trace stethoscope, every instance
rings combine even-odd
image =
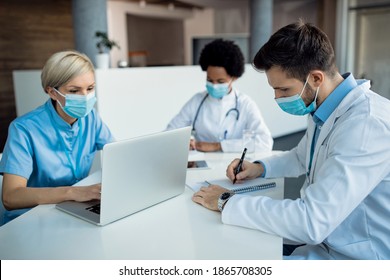
[[[195,124],[196,122],[201,108],[206,99],[209,95],[210,94],[206,94],[204,98],[202,100],[196,112],[192,125],[192,136],[195,136],[196,134]],[[226,114],[225,115],[225,119],[230,115],[228,114],[236,112],[236,121],[238,121],[240,114],[240,113],[238,109],[238,98],[236,92],[234,92],[235,96],[235,107],[228,110]],[[226,132],[225,130],[225,138],[226,136],[227,130]]]

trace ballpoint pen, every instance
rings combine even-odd
[[[236,176],[241,170],[242,166],[245,156],[247,149],[248,148],[244,148],[241,158],[237,167],[236,168],[234,174],[235,172],[235,177],[233,181],[233,184],[235,184],[236,180]]]

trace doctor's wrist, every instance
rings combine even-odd
[[[253,162],[256,166],[257,164],[258,172],[258,176],[255,177],[260,177],[264,178],[265,177],[266,169],[264,163],[260,161],[255,161]]]

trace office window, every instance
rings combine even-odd
[[[390,99],[390,83],[388,78],[390,75],[390,68],[387,66],[390,65],[390,38],[386,27],[390,22],[390,1],[380,1],[376,0],[364,1],[350,1],[348,3],[348,22],[347,33],[345,37],[347,41],[346,48],[346,71],[352,71],[357,78],[365,78],[371,80],[372,84],[372,89],[379,94]]]

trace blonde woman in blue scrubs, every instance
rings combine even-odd
[[[7,210],[4,217],[6,222],[10,221],[36,205],[56,203],[69,200],[80,201],[86,201],[94,199],[100,199],[100,184],[83,187],[73,187],[71,186],[88,175],[96,151],[101,150],[105,144],[114,141],[113,136],[108,128],[102,121],[93,107],[96,101],[95,92],[95,75],[93,65],[88,57],[83,54],[73,51],[57,52],[49,58],[42,71],[41,78],[43,89],[50,97],[47,102],[29,113],[17,118],[10,124],[8,137],[0,164],[0,172],[3,176],[3,204]]]

